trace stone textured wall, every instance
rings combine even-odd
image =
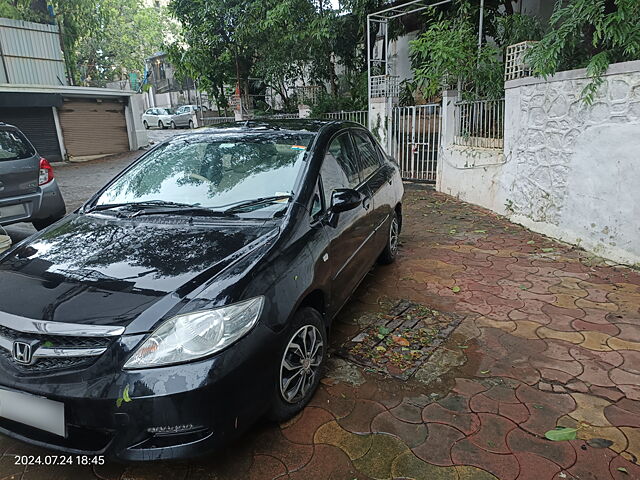
[[[562,72],[546,80],[529,78],[507,82],[505,100],[505,128],[504,151],[496,150],[493,154],[456,148],[446,141],[447,135],[443,133],[442,158],[438,181],[438,189],[506,215],[512,220],[534,230],[577,245],[604,257],[628,264],[640,264],[640,61],[612,65],[592,105],[585,105],[581,97],[582,90],[589,83],[584,70]]]
[[[507,90],[507,101],[509,105],[505,143],[505,153],[515,165],[512,171],[511,185],[507,185],[510,194],[506,208],[538,222],[560,223],[567,196],[576,193],[567,191],[571,174],[589,174],[586,163],[584,172],[574,172],[570,167],[576,148],[576,141],[585,135],[593,136],[593,131],[607,126],[640,123],[640,72],[608,76],[599,91],[592,106],[585,106],[580,97],[582,89],[589,83],[583,78],[526,85]],[[638,139],[628,138],[629,147],[639,148]],[[602,158],[605,163],[612,159]],[[599,140],[607,142],[606,137]],[[609,181],[603,177],[602,182]]]

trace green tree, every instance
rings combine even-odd
[[[79,39],[74,49],[75,61],[79,71],[80,79],[83,84],[101,86],[107,82],[120,79],[127,74],[135,72],[140,74],[144,71],[145,59],[163,48],[165,41],[171,41],[178,35],[178,25],[170,21],[166,9],[140,6],[139,2],[130,0],[100,0],[96,5],[98,18],[100,19],[99,34],[85,35]]]
[[[550,21],[550,28],[539,43],[533,47],[528,57],[535,74],[546,77],[562,70],[585,67],[592,80],[584,89],[583,96],[586,102],[590,103],[603,81],[602,76],[606,71],[610,63],[640,59],[640,2],[636,0],[572,0],[568,2],[558,1]]]
[[[472,24],[467,19],[461,18],[455,20],[445,19],[434,23],[415,40],[410,43],[410,54],[416,83],[425,97],[433,97],[446,88],[460,88],[464,95],[469,94],[480,97],[497,98],[503,96],[503,68],[499,53],[496,47],[485,45],[478,51],[477,34]]]
[[[362,81],[362,74],[366,69],[364,58],[364,28],[367,5],[376,5],[382,1],[349,0],[346,5],[353,12],[343,16],[331,8],[329,0],[173,0],[169,7],[184,28],[183,39],[170,47],[171,60],[183,74],[197,79],[216,96],[224,90],[223,85],[238,85],[243,93],[257,93],[256,86],[271,87],[282,99],[286,107],[294,108],[296,99],[291,94],[293,85],[329,84],[329,95],[334,98],[344,92],[357,92],[356,98],[362,98],[367,86]]]
[[[162,48],[164,41],[177,35],[177,25],[169,21],[166,9],[142,7],[137,0],[2,0],[0,4],[0,16],[36,22],[56,23],[61,31],[68,75],[73,82],[79,84],[103,86],[106,82],[121,78],[126,72],[143,72],[145,58]],[[49,13],[48,6],[52,8],[54,16]]]

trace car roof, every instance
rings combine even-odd
[[[281,132],[283,131],[296,132],[319,133],[321,130],[359,127],[364,128],[362,125],[354,122],[335,120],[293,119],[262,119],[255,120],[232,122],[220,124],[210,128],[199,129],[184,135],[214,134],[219,133],[224,134],[235,133],[244,133]]]

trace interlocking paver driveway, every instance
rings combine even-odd
[[[353,321],[365,312],[377,312],[381,301],[407,299],[441,311],[468,315],[450,338],[408,382],[377,376],[333,356],[325,379],[308,409],[285,425],[260,425],[228,449],[206,460],[173,464],[126,466],[79,470],[43,468],[26,472],[11,466],[10,453],[34,450],[4,439],[0,445],[5,454],[0,465],[0,478],[15,473],[17,478],[98,478],[321,479],[387,478],[446,479],[627,479],[640,478],[640,359],[640,274],[627,268],[608,266],[584,252],[530,232],[481,209],[423,188],[407,188],[401,256],[393,266],[379,267],[365,281],[334,327],[334,347],[358,330]],[[550,442],[543,434],[557,426],[578,428],[576,441]]]

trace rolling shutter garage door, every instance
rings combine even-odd
[[[52,107],[26,107],[16,108],[11,107],[7,108],[0,108],[0,121],[16,126],[20,129],[36,148],[39,154],[51,161],[61,161],[62,159],[54,120]]]
[[[91,99],[65,98],[62,106],[59,110],[59,117],[67,153],[70,157],[91,156],[124,152],[129,150],[129,142],[126,124],[124,103],[119,99]]]

